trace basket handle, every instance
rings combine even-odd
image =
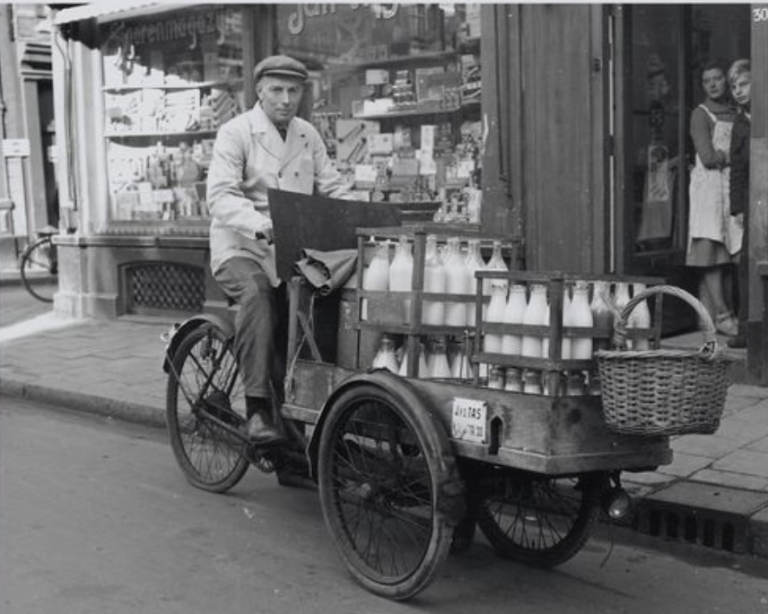
[[[713,360],[718,351],[718,346],[715,327],[711,317],[702,303],[688,292],[675,286],[661,284],[647,288],[631,299],[621,312],[617,309],[615,302],[608,297],[606,301],[611,307],[615,314],[613,342],[615,347],[622,349],[627,349],[627,326],[629,316],[636,306],[648,298],[657,294],[667,294],[681,299],[693,308],[699,317],[698,321],[702,325],[703,344],[700,350],[702,357]]]

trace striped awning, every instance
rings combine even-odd
[[[190,4],[169,4],[165,2],[144,0],[97,0],[91,3],[60,10],[56,15],[53,23],[57,26],[73,22],[90,19],[96,19],[101,23],[119,19],[148,15],[191,6]]]

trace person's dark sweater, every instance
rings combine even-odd
[[[730,150],[730,163],[731,167],[730,178],[730,210],[732,215],[743,213],[747,210],[749,194],[749,161],[750,139],[750,120],[748,115],[742,112],[738,114],[734,122]]]

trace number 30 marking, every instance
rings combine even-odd
[[[768,21],[768,8],[754,8],[753,11],[753,21],[758,22],[764,21]]]

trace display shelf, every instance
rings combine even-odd
[[[202,89],[218,87],[231,89],[243,85],[244,81],[240,79],[234,80],[175,83],[151,84],[147,83],[143,84],[129,85],[107,85],[102,87],[102,91],[119,93],[122,92],[152,89],[173,90]]]
[[[217,130],[200,130],[196,131],[148,131],[126,132],[106,132],[104,137],[109,139],[132,138],[165,137],[176,137],[180,136],[195,137],[212,137],[216,135]]]
[[[429,115],[452,114],[471,109],[480,107],[480,101],[471,101],[455,107],[447,108],[421,109],[412,109],[376,114],[366,114],[362,113],[353,115],[353,119],[370,120],[382,120]]]

